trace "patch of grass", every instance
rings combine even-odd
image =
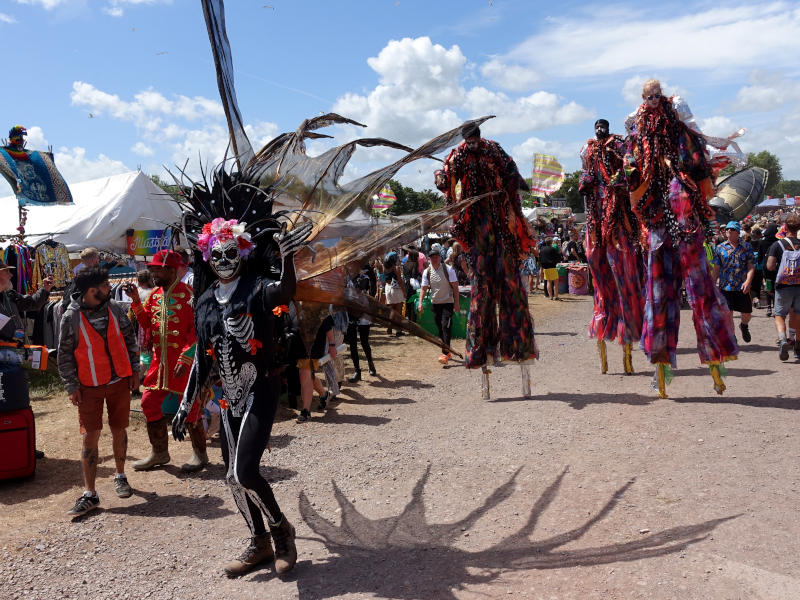
[[[57,373],[49,370],[43,371],[26,368],[29,379],[29,394],[31,399],[38,399],[50,397],[64,392],[64,388],[63,383]]]

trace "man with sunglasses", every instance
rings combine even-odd
[[[738,351],[730,310],[716,285],[702,244],[715,213],[709,205],[713,192],[711,160],[705,145],[713,142],[700,132],[686,103],[679,97],[667,97],[662,94],[660,82],[650,79],[643,84],[642,104],[625,122],[630,135],[625,169],[630,191],[631,206],[642,225],[642,246],[648,251],[645,286],[645,312],[641,344],[651,363],[656,366],[654,384],[661,397],[666,397],[666,383],[670,376],[670,369],[675,367],[680,318],[681,288],[685,286],[687,298],[692,309],[700,361],[709,366],[717,394],[725,390],[720,367],[722,363],[737,357]]]
[[[163,411],[176,412],[186,386],[194,357],[196,337],[192,301],[192,288],[179,280],[178,271],[184,263],[181,255],[174,251],[162,250],[155,255],[148,267],[156,286],[145,302],[141,302],[135,284],[126,284],[124,290],[132,300],[132,308],[140,327],[151,333],[153,342],[153,359],[144,380],[144,390],[141,401],[142,409],[146,419],[148,436],[151,444],[151,452],[147,457],[132,464],[134,470],[147,470],[170,461],[168,446],[168,422]],[[195,404],[187,419],[187,426],[193,449],[193,457],[180,468],[185,472],[199,471],[208,463],[205,432],[199,417],[200,402]]]

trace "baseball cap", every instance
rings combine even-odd
[[[181,255],[176,252],[168,250],[162,250],[153,256],[153,261],[147,265],[149,266],[166,267],[176,269],[180,267],[183,263]]]
[[[741,231],[741,227],[738,221],[729,221],[726,226],[726,230],[730,230],[732,229],[737,231],[737,232]]]
[[[431,247],[430,251],[432,255],[433,254],[437,254],[441,255],[442,251],[442,245],[438,243],[434,243]]]

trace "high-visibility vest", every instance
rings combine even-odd
[[[78,341],[75,353],[75,357],[78,368],[78,378],[81,384],[85,386],[95,387],[106,384],[111,380],[113,363],[113,372],[120,377],[130,377],[132,373],[128,351],[117,320],[108,306],[108,325],[105,339],[94,329],[81,311],[79,315],[77,336]]]

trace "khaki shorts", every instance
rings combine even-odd
[[[115,383],[92,387],[80,386],[81,401],[78,407],[80,429],[82,433],[102,430],[103,403],[104,399],[107,408],[109,427],[114,428],[125,428],[129,425],[131,398],[128,378],[123,378]]]
[[[298,369],[310,369],[312,372],[317,370],[319,366],[319,361],[316,359],[305,358],[303,359],[298,359],[297,364]]]

